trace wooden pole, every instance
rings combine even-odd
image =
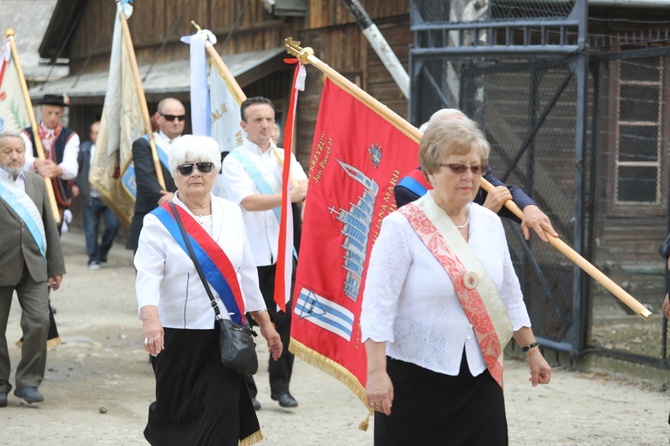
[[[153,136],[153,132],[152,128],[147,104],[142,85],[135,53],[126,17],[121,7],[119,11],[123,37],[128,53],[133,71],[139,98],[140,105],[147,134],[149,139],[152,157],[157,179],[162,189],[166,190],[165,182],[160,161]]]
[[[246,96],[232,74],[227,67],[218,53],[209,40],[208,39],[205,43],[206,50],[210,57],[214,62],[219,72],[228,85],[236,101],[239,103],[243,102],[246,98]],[[198,24],[191,20],[192,25],[200,32],[202,30]]]
[[[286,38],[285,43],[288,53],[294,55],[300,59],[303,64],[310,63],[320,70],[336,84],[356,98],[415,141],[420,142],[422,134],[418,129],[323,62],[314,56],[314,51],[310,48],[301,48],[299,43],[290,38]],[[564,255],[588,274],[635,312],[645,319],[653,314],[643,305],[589,262],[563,241],[545,232],[548,242]],[[512,200],[508,200],[504,205],[519,218],[523,220],[523,212]],[[494,187],[482,177],[481,182],[482,189],[488,191]]]
[[[219,72],[228,85],[231,92],[238,103],[240,103],[247,99],[246,96],[232,74],[229,70],[216,50],[210,42],[206,40],[205,44],[206,50],[211,58],[214,62]],[[283,161],[277,151],[274,151],[275,158],[281,167],[283,167]],[[297,182],[292,175],[290,178],[290,182],[293,187],[297,187]],[[191,21],[192,25],[199,31],[202,29],[193,21]]]
[[[10,43],[13,58],[17,71],[29,118],[34,137],[33,139],[39,160],[45,160],[45,154],[41,139],[38,132],[37,124],[27,86],[20,62],[17,49],[14,40],[14,29],[8,28],[5,33]],[[60,225],[61,219],[60,213],[56,199],[51,178],[46,178],[45,183],[48,199],[56,225]]]

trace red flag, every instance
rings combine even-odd
[[[278,249],[275,278],[274,299],[280,309],[286,312],[286,303],[290,298],[291,277],[293,270],[292,254],[293,250],[293,229],[292,210],[290,196],[291,181],[290,176],[290,170],[292,139],[294,128],[295,109],[297,104],[298,90],[304,91],[305,75],[305,69],[303,65],[298,63],[294,75],[290,98],[289,108],[284,130],[284,155],[282,175],[282,198],[280,215]],[[288,63],[297,63],[297,59],[284,60]]]
[[[319,109],[309,170],[309,189],[306,205],[296,283],[291,332],[291,349],[300,357],[344,382],[363,400],[366,380],[366,351],[362,342],[359,321],[367,263],[372,245],[379,232],[382,219],[396,208],[393,190],[401,176],[418,165],[418,144],[374,111],[326,79]]]

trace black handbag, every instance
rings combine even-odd
[[[208,284],[189,240],[178,212],[174,203],[170,202],[170,206],[177,222],[191,258],[210,300],[215,313],[216,324],[220,330],[219,342],[221,359],[223,366],[242,375],[254,375],[258,369],[258,358],[255,350],[256,346],[253,338],[257,334],[247,325],[242,326],[231,320],[222,317],[216,300]]]

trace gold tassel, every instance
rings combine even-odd
[[[239,442],[239,446],[249,446],[253,444],[257,443],[264,439],[264,437],[260,429],[259,430],[250,435],[243,439]]]
[[[57,337],[47,340],[47,348],[51,348],[56,347],[63,344],[60,337]],[[15,343],[16,346],[20,348],[22,347],[23,343],[22,339],[21,339]]]
[[[359,430],[366,431],[367,431],[369,427],[370,419],[372,416],[374,412],[374,411],[370,409],[367,416],[359,425]]]
[[[50,348],[58,346],[62,344],[60,336],[56,338],[50,339],[47,342],[47,347]]]

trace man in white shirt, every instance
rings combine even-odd
[[[252,97],[244,101],[241,106],[241,126],[246,135],[242,144],[226,157],[222,166],[223,181],[226,197],[241,206],[249,241],[258,271],[260,287],[269,312],[284,345],[288,346],[289,340],[291,311],[288,303],[287,312],[279,311],[273,297],[279,233],[278,212],[281,203],[282,173],[283,160],[286,155],[291,156],[291,176],[294,183],[290,198],[292,203],[298,203],[304,200],[307,190],[307,176],[293,154],[286,154],[283,149],[278,149],[272,139],[275,121],[275,113],[273,104],[269,99],[261,97]],[[277,400],[282,407],[295,407],[299,404],[290,393],[289,386],[293,363],[293,355],[286,347],[281,357],[276,361],[270,360],[269,374],[272,399]],[[260,404],[256,399],[256,387],[252,377],[247,378],[255,409],[260,409]]]
[[[37,127],[38,135],[33,134],[33,129],[29,127],[20,132],[25,145],[25,170],[37,173],[44,178],[51,178],[53,184],[57,202],[62,215],[65,209],[69,208],[72,198],[72,181],[78,173],[78,155],[80,143],[80,139],[76,132],[69,128],[62,125],[61,120],[64,114],[65,107],[69,107],[70,102],[68,96],[64,94],[58,95],[47,94],[37,102],[42,118]],[[45,159],[40,159],[34,143],[36,136],[40,138],[44,151]]]

